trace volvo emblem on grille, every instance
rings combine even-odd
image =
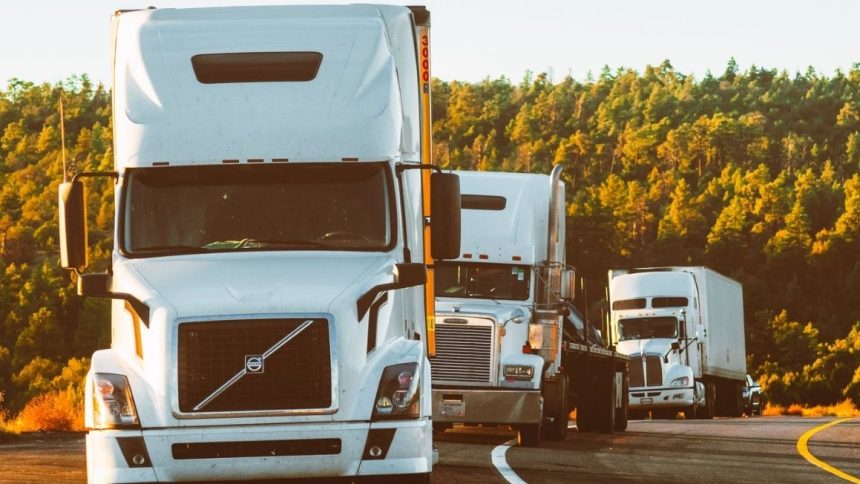
[[[284,346],[311,325],[315,321],[311,319],[306,320],[269,348],[261,355],[245,355],[245,366],[193,408],[193,411],[200,411],[216,398],[240,380],[246,375],[250,373],[263,373],[264,365],[264,361]]]
[[[264,373],[264,359],[262,355],[245,355],[245,368],[248,373]]]

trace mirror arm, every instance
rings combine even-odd
[[[150,312],[150,308],[144,303],[132,295],[125,293],[111,293],[108,297],[111,299],[117,299],[127,301],[140,318],[145,327],[149,328]]]
[[[417,164],[397,163],[395,169],[398,175],[406,170],[412,169],[416,169],[421,170],[428,169],[436,171],[438,173],[442,173],[442,170],[440,166],[435,164]]]
[[[407,286],[403,286],[395,282],[376,285],[371,288],[358,298],[357,303],[358,322],[362,320],[379,294],[394,289],[398,289]]]
[[[114,183],[118,183],[119,177],[119,173],[115,171],[111,171],[109,172],[81,172],[74,175],[72,179],[73,183],[79,180],[79,178],[90,177],[109,177],[114,179]]]

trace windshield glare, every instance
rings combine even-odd
[[[390,249],[394,242],[391,182],[387,163],[324,163],[286,164],[184,166],[180,167],[129,169],[124,182],[124,222],[122,232],[122,249],[129,255],[142,256],[236,250],[347,250],[378,251]]]
[[[530,267],[522,265],[492,264],[437,263],[435,270],[435,285],[437,297],[458,297],[492,299],[525,300],[529,298]]]
[[[673,338],[677,337],[677,319],[673,317],[645,317],[641,318],[634,318],[622,319],[618,321],[619,337],[620,341],[657,338]]]

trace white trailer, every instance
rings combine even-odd
[[[629,403],[632,415],[641,416],[649,410],[653,416],[669,417],[682,409],[687,417],[711,418],[715,415],[739,416],[742,410],[742,390],[746,373],[746,362],[742,286],[737,282],[706,267],[699,266],[615,270],[609,271],[609,294],[612,340],[620,351],[631,356]]]
[[[431,361],[433,380],[433,418],[436,431],[443,431],[454,423],[511,425],[517,432],[520,445],[536,446],[541,438],[559,440],[566,436],[569,412],[576,407],[578,429],[608,432],[626,429],[626,385],[627,357],[579,338],[586,328],[576,328],[572,322],[582,323],[572,305],[573,271],[565,265],[565,199],[560,166],[549,175],[482,172],[459,172],[462,196],[462,252],[455,261],[437,262],[436,275],[438,353]]]
[[[89,482],[207,481],[384,475],[395,481],[428,481],[433,464],[429,357],[434,351],[432,261],[459,255],[459,187],[456,175],[430,172],[429,12],[422,7],[353,5],[345,6],[285,6],[124,11],[115,13],[113,109],[115,172],[78,174],[60,186],[61,264],[76,274],[79,295],[112,298],[112,347],[94,353],[86,388],[87,464]],[[111,177],[115,181],[116,228],[109,272],[87,273],[86,200],[82,178]]]

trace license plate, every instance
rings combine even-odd
[[[640,398],[640,404],[644,405],[648,405],[653,403],[653,398]]]
[[[461,401],[442,401],[440,407],[440,411],[441,415],[445,416],[456,417],[465,417],[465,402]]]

